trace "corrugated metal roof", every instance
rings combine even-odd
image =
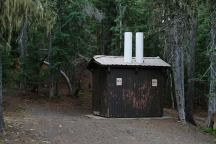
[[[124,61],[124,57],[122,56],[110,56],[100,55],[96,55],[98,56],[94,56],[93,58],[98,64],[103,65],[108,65],[125,66],[149,66],[166,67],[170,67],[170,65],[164,61],[159,57],[144,57],[144,63],[141,64],[136,62],[135,58],[133,56],[132,63],[125,63]]]

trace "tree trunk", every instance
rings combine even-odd
[[[52,67],[53,62],[53,58],[52,45],[52,35],[50,31],[48,35],[49,43],[49,47],[48,58],[50,65],[50,76],[49,91],[49,97],[52,98],[56,97],[58,95],[57,88],[56,76],[56,72],[55,68]]]
[[[173,75],[173,74],[172,70],[171,73],[170,73],[168,82],[170,82],[170,87],[169,85],[170,89],[170,94],[172,103],[171,101],[171,103],[172,109],[176,109],[176,103],[175,92],[175,88],[173,87],[175,87]]]
[[[212,16],[213,18],[212,22],[211,37],[212,41],[211,42],[210,59],[210,77],[210,84],[209,97],[208,114],[207,125],[209,128],[213,128],[214,120],[213,121],[213,116],[216,111],[216,13],[214,12]]]
[[[173,61],[172,65],[174,77],[175,89],[176,99],[178,112],[179,114],[179,118],[184,124],[185,122],[185,106],[184,89],[184,53],[182,45],[182,39],[180,35],[180,31],[181,26],[179,26],[177,19],[174,19],[173,25],[171,29],[171,33],[172,33],[170,38],[173,39],[171,45],[173,49],[172,52]]]
[[[102,28],[100,35],[101,38],[100,39],[101,43],[100,48],[100,54],[103,55],[105,54],[105,38],[106,36],[104,34],[104,28],[105,30],[104,25],[103,19],[102,21],[101,30]]]
[[[0,134],[4,134],[5,125],[4,121],[3,108],[3,81],[2,77],[3,73],[3,68],[2,64],[3,66],[2,58],[3,60],[2,51],[3,47],[0,46]],[[0,14],[3,9],[2,7],[3,7],[4,0],[0,0]],[[0,30],[0,38],[1,38],[3,34],[2,34]]]
[[[22,78],[20,86],[21,89],[25,89],[26,85],[26,78],[25,74],[26,66],[25,61],[27,53],[27,46],[28,36],[27,32],[28,26],[28,21],[27,17],[25,17],[23,23],[21,31],[19,38],[19,42],[20,54],[21,66],[21,70]]]
[[[0,133],[4,133],[5,123],[4,124],[3,109],[3,86],[2,81],[3,83],[2,76],[3,72],[2,61],[2,52],[0,52]]]
[[[196,125],[196,123],[193,116],[193,107],[194,89],[194,84],[193,80],[195,76],[195,53],[196,45],[197,25],[197,21],[195,17],[193,16],[191,19],[191,24],[190,37],[190,46],[188,47],[187,54],[187,68],[188,82],[187,93],[185,99],[185,104],[186,120],[194,125]]]
[[[119,8],[119,13],[120,17],[119,24],[119,54],[123,53],[122,42],[122,34],[123,20],[123,8],[121,3],[120,1]]]

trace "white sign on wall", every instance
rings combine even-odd
[[[116,85],[118,86],[122,86],[122,78],[116,78]]]
[[[157,87],[158,85],[158,80],[156,79],[152,79],[152,85],[153,87]]]

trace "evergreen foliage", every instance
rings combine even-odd
[[[81,59],[88,60],[94,55],[100,54],[111,55],[123,55],[123,32],[128,31],[137,32],[142,30],[145,34],[145,56],[158,56],[162,57],[171,63],[174,63],[173,47],[178,45],[183,52],[183,66],[186,70],[182,78],[185,84],[183,91],[189,90],[191,84],[188,79],[195,81],[205,81],[208,86],[209,74],[209,55],[211,36],[210,32],[212,25],[212,11],[215,11],[215,2],[210,0],[208,2],[199,0],[185,1],[187,0],[85,0],[0,0],[0,45],[3,61],[3,81],[5,85],[38,91],[39,86],[49,79],[50,87],[50,97],[58,96],[58,85],[61,72],[63,72],[67,75],[72,86],[73,94],[75,93],[78,86],[75,79],[75,74],[78,69],[83,69]],[[195,51],[194,72],[190,75],[190,65],[191,49]],[[172,31],[176,27],[178,40],[174,39]],[[196,38],[191,35],[193,28],[195,28]],[[48,68],[43,68],[44,62],[49,62]],[[199,87],[195,87],[196,91],[201,91]],[[207,93],[200,94],[205,97]],[[188,95],[183,92],[183,96]],[[193,25],[196,22],[197,27]],[[193,40],[196,42],[192,45]],[[207,5],[211,2],[211,6]]]

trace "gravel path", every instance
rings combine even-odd
[[[63,108],[60,106],[50,106],[46,104],[32,104],[27,106],[26,110],[22,116],[17,117],[13,117],[12,115],[7,116],[7,121],[13,125],[15,123],[23,129],[32,134],[31,139],[24,141],[19,142],[23,144],[26,143],[27,144],[33,143],[37,144],[41,143],[60,144],[213,144],[214,142],[213,137],[207,135],[200,132],[198,128],[192,127],[194,126],[183,125],[179,123],[174,119],[165,119],[161,120],[153,119],[98,119],[90,118],[86,116],[89,112],[84,111],[80,109],[71,107],[72,108]],[[13,143],[20,144],[17,142],[13,142],[8,140],[7,144],[8,143]]]
[[[212,138],[199,132],[197,129],[191,126],[185,126],[181,124],[176,122],[176,120],[167,119],[161,120],[151,119],[153,120],[135,119],[92,119],[85,116],[85,113],[72,112],[68,113],[64,113],[50,110],[52,111],[37,108],[33,108],[26,116],[25,121],[25,127],[28,128],[34,129],[47,139],[50,143],[55,144],[116,144],[213,144]]]

